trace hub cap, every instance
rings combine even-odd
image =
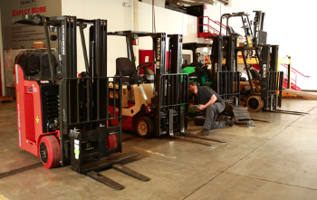
[[[46,146],[44,142],[43,141],[40,145],[40,151],[39,149],[41,161],[44,163],[47,163],[48,157],[47,147]]]
[[[147,123],[143,120],[142,120],[140,121],[139,121],[138,125],[137,129],[138,127],[138,133],[142,136],[143,136],[147,135],[148,131],[148,127]]]

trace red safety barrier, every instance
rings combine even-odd
[[[217,28],[219,28],[220,26],[224,29],[228,28],[226,26],[222,24],[218,21],[213,20],[207,16],[201,16],[197,18],[197,37],[200,38],[204,38],[206,39],[211,37],[212,36],[218,36],[220,31]],[[207,27],[207,31],[206,29],[204,30],[205,27]],[[204,21],[206,21],[207,20],[206,24]],[[214,27],[218,27],[216,28]]]

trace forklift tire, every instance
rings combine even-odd
[[[61,158],[60,146],[57,138],[53,135],[48,135],[41,138],[39,146],[39,153],[41,161],[43,165],[44,166],[49,169],[49,168],[53,168],[58,166],[60,162]]]
[[[136,124],[136,131],[139,136],[144,137],[148,137],[152,135],[153,129],[153,124],[152,120],[148,117],[147,116],[143,116],[138,118],[137,117]]]
[[[256,95],[252,95],[254,96],[250,96],[247,100],[247,106],[249,110],[249,111],[254,112],[258,112],[263,109],[264,105],[264,103],[261,97]]]

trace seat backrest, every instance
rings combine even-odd
[[[22,55],[18,55],[15,61],[15,62],[21,66],[24,72],[25,76],[33,76],[37,75],[40,71],[40,59],[38,56],[31,54],[23,53]]]
[[[134,63],[128,58],[121,57],[116,59],[116,75],[119,76],[126,76],[133,77],[137,75],[137,71]]]
[[[47,80],[51,78],[51,75],[49,61],[49,57],[47,53],[43,54],[40,54],[41,68],[41,79]],[[56,74],[56,70],[58,63],[55,55],[52,55],[52,59],[51,59],[53,67],[53,72],[54,76]]]

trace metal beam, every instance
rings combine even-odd
[[[222,4],[228,5],[229,4],[229,0],[216,0],[219,2],[224,3]]]

